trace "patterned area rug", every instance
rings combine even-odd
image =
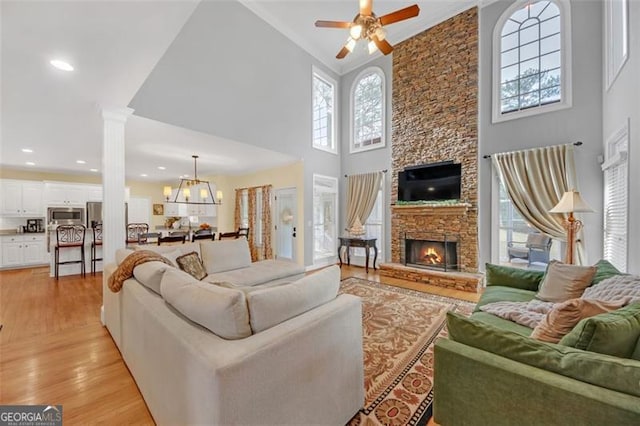
[[[363,301],[363,314],[365,397],[365,407],[349,421],[349,426],[364,425],[425,425],[431,416],[433,367],[433,344],[437,337],[446,336],[445,320],[447,311],[453,311],[468,315],[473,311],[474,303],[381,284],[358,278],[348,278],[342,281],[340,292],[360,296]]]

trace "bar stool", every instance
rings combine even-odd
[[[85,256],[84,245],[86,229],[85,225],[61,225],[56,228],[56,244],[54,252],[55,254],[55,278],[58,279],[59,275],[59,265],[81,263],[81,273],[83,277],[86,276],[85,263]],[[59,256],[60,254],[60,249],[64,249],[66,248],[80,248],[81,258],[80,260],[73,260],[60,262]]]
[[[98,246],[102,247],[102,224],[97,224],[93,229],[93,240],[91,246],[91,271],[92,275],[95,275],[96,267],[96,261],[103,261],[102,257],[98,258],[96,252]]]
[[[135,244],[139,244],[139,234],[149,233],[149,225],[145,223],[129,223],[126,228],[126,245]]]

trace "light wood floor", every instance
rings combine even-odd
[[[65,424],[153,424],[153,420],[130,374],[108,332],[100,322],[100,309],[102,302],[101,273],[93,277],[89,274],[84,279],[79,276],[63,277],[58,281],[48,277],[48,268],[34,268],[0,272],[0,324],[4,325],[0,332],[0,404],[62,404]],[[379,276],[378,272],[371,270],[367,274],[363,268],[345,266],[341,269],[343,278],[352,276],[470,301],[477,301],[479,295]]]

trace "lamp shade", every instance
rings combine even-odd
[[[172,195],[172,190],[171,186],[164,186],[163,191],[163,195],[168,198],[169,197]]]
[[[564,193],[561,199],[556,206],[549,210],[550,213],[564,213],[587,212],[594,212],[594,210],[583,200],[578,191],[571,190]]]
[[[219,203],[221,203],[223,198],[223,192],[221,190],[217,190],[216,194],[216,198],[217,198]]]

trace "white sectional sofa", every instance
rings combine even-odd
[[[364,400],[361,305],[359,298],[349,295],[337,295],[340,271],[334,266],[290,283],[272,261],[258,268],[257,263],[243,266],[248,276],[227,273],[241,268],[220,271],[221,258],[214,253],[223,246],[211,248],[205,245],[228,242],[201,242],[200,250],[209,276],[200,282],[182,271],[159,262],[149,262],[134,268],[135,277],[125,281],[121,291],[113,294],[107,285],[108,276],[117,268],[115,264],[105,266],[103,297],[105,323],[135,380],[156,422],[161,424],[307,425],[314,424],[343,425],[362,407]],[[224,280],[231,288],[215,284],[224,273]],[[123,250],[116,256],[120,262],[127,252]],[[195,247],[180,247],[180,251],[188,251]],[[261,277],[268,277],[274,280],[259,282]]]

